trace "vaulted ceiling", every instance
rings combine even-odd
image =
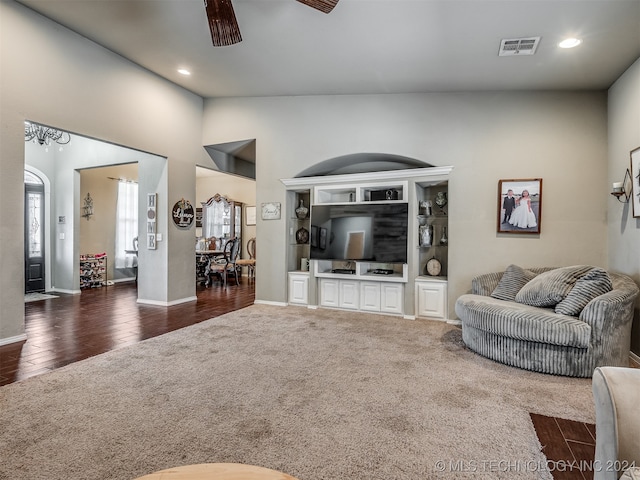
[[[364,94],[465,91],[520,90],[599,90],[608,88],[640,55],[640,0],[341,0],[328,16],[293,0],[232,0],[243,41],[233,46],[213,47],[202,0],[18,0],[23,4],[157,74],[203,97],[341,94]],[[497,56],[502,39],[541,37],[535,55]],[[558,49],[557,43],[567,36],[579,37],[584,42],[573,50]],[[189,69],[191,76],[183,76],[176,71],[180,68]]]

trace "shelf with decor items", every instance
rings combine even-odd
[[[107,285],[107,263],[108,261],[106,253],[98,253],[94,254],[80,254],[80,289],[101,287]]]
[[[406,193],[408,189],[408,181],[397,181],[395,182],[376,182],[348,185],[332,185],[318,186],[314,187],[314,204],[334,204],[368,202],[407,202],[407,198]]]
[[[288,236],[288,253],[287,272],[303,271],[304,267],[308,272],[308,260],[310,252],[310,199],[311,193],[309,189],[288,192],[287,206]]]
[[[317,260],[311,260],[311,269],[315,277],[334,278],[345,278],[383,282],[407,282],[408,274],[407,264],[387,263],[381,263],[366,261]]]
[[[417,188],[418,220],[418,259],[420,276],[435,277],[446,280],[448,272],[448,254],[449,238],[447,209],[448,205],[448,185],[446,181],[441,184]]]

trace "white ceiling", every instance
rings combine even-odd
[[[212,47],[203,0],[18,0],[23,4],[62,24],[163,77],[203,97],[338,94],[363,94],[495,90],[598,90],[608,88],[640,55],[640,0],[341,0],[331,14],[326,15],[293,0],[232,0],[244,42],[228,47]],[[497,57],[502,38],[542,36],[536,55],[531,56]],[[584,44],[572,50],[560,50],[556,44],[566,36],[580,36]],[[183,77],[175,71],[182,66],[192,71],[191,77]]]

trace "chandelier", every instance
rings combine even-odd
[[[41,145],[50,146],[52,141],[62,145],[70,143],[70,134],[67,132],[25,121],[25,142],[32,141]]]

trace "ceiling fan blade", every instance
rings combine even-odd
[[[338,2],[340,0],[297,0],[297,1],[320,11],[327,14],[331,12]]]
[[[213,44],[215,46],[228,46],[238,43],[242,41],[240,30],[236,19],[231,0],[204,0],[205,7]]]

